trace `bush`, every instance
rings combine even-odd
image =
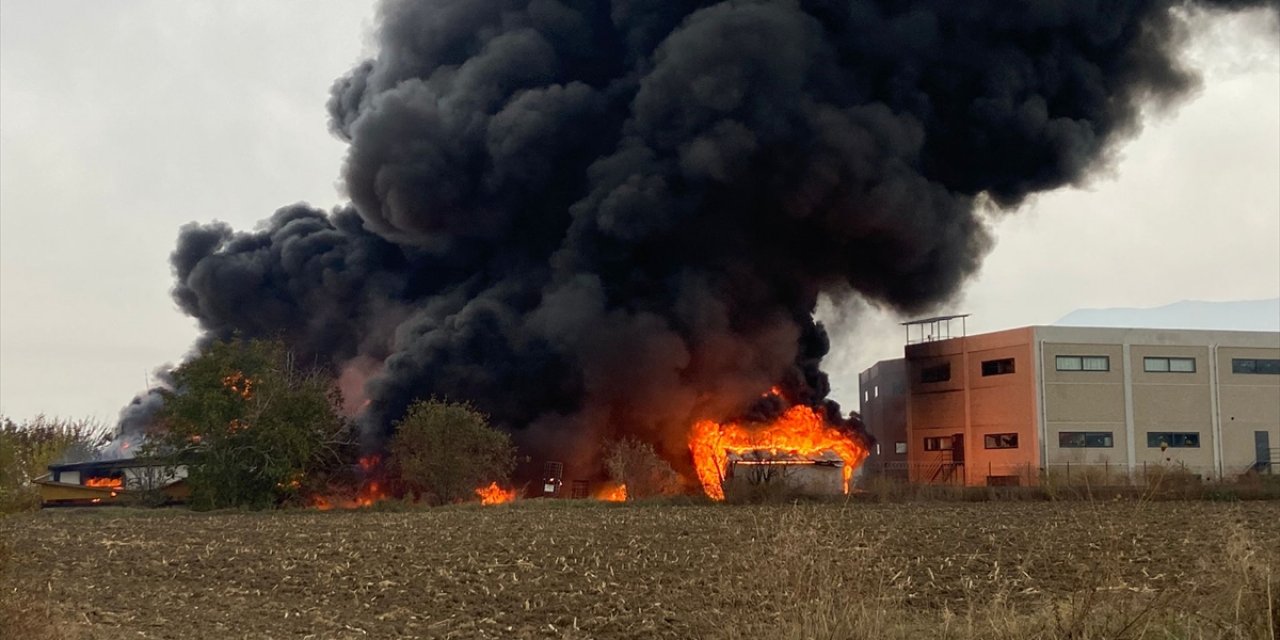
[[[67,420],[40,415],[21,424],[0,416],[0,514],[39,508],[39,496],[30,482],[46,473],[49,465],[62,460],[88,458],[106,432],[105,426],[91,420]]]
[[[106,433],[106,427],[92,420],[71,420],[47,417],[40,415],[23,423],[17,423],[7,417],[0,417],[0,487],[14,487],[23,486],[46,472],[49,465],[60,460],[72,458],[81,459],[91,456],[96,445]]]
[[[612,480],[626,487],[626,499],[631,500],[677,494],[681,489],[680,477],[668,463],[660,457],[649,444],[629,437],[606,443],[604,464]]]
[[[433,504],[447,504],[476,499],[475,489],[493,482],[506,483],[515,465],[515,450],[509,435],[490,426],[485,416],[466,404],[433,400],[419,401],[410,407],[405,417],[396,424],[396,432],[391,444],[392,462],[405,489],[418,498]]]

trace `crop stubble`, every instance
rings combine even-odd
[[[834,504],[783,506],[557,504],[529,502],[490,508],[466,507],[403,511],[224,513],[106,510],[49,511],[0,519],[0,532],[13,552],[5,582],[45,597],[59,617],[85,638],[315,637],[320,638],[445,637],[703,637],[717,635],[743,620],[762,622],[792,615],[786,604],[810,580],[891,597],[896,605],[924,611],[957,610],[998,593],[1012,606],[1036,607],[1087,589],[1144,592],[1186,588],[1215,570],[1211,559],[1232,534],[1264,549],[1280,549],[1280,503],[1143,502]]]

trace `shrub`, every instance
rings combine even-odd
[[[627,500],[677,494],[681,489],[681,481],[679,476],[670,465],[657,454],[651,445],[629,437],[606,443],[604,464],[612,480],[625,486]]]
[[[49,465],[62,460],[87,458],[92,455],[95,446],[106,432],[106,427],[92,420],[67,420],[40,415],[21,423],[0,416],[0,513],[4,513],[33,509],[39,507],[39,498],[31,482],[36,478],[46,473]]]
[[[476,499],[475,489],[493,482],[505,483],[515,466],[515,450],[509,435],[490,426],[485,416],[466,404],[434,400],[420,401],[411,406],[403,419],[399,422],[391,444],[392,463],[405,489],[418,498],[434,504],[456,503]]]
[[[71,420],[47,417],[40,415],[26,422],[18,423],[6,417],[0,417],[0,487],[12,487],[23,486],[46,472],[48,466],[60,460],[72,458],[86,458],[92,455],[95,446],[106,433],[106,427],[92,420]]]

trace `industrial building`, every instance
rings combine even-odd
[[[969,336],[963,333],[964,316],[944,316],[907,323],[907,342],[902,359],[879,362],[859,376],[863,420],[879,444],[866,465],[867,472],[901,476],[914,482],[977,485],[1034,484],[1048,476],[1114,482],[1154,470],[1178,469],[1208,479],[1232,478],[1248,473],[1277,473],[1280,460],[1280,332],[1258,332],[1034,326]]]

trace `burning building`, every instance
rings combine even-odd
[[[788,495],[837,496],[847,492],[844,477],[846,468],[851,468],[837,455],[828,451],[814,455],[804,456],[778,452],[757,450],[752,452],[728,454],[722,488],[725,495],[732,495],[736,493],[749,495],[755,489],[766,491],[774,488]]]
[[[185,481],[187,470],[185,466],[176,466],[152,459],[139,457],[131,457],[108,460],[95,460],[54,464],[49,467],[49,473],[35,480],[43,506],[70,506],[107,505],[127,500],[134,494],[155,493],[167,501],[178,502],[185,501],[190,493]]]
[[[849,493],[854,471],[868,455],[867,443],[861,435],[830,425],[826,417],[806,406],[795,404],[774,420],[764,423],[718,423],[707,420],[698,422],[692,429],[689,446],[703,491],[713,499],[724,499],[726,485],[732,480],[739,484],[785,484],[798,491],[822,494]],[[776,389],[769,395],[776,397]]]
[[[570,469],[598,468],[600,442],[623,435],[647,441],[687,478],[709,491],[727,468],[726,449],[700,456],[695,434],[700,424],[769,425],[797,407],[865,450],[867,440],[833,400],[821,364],[831,342],[814,314],[820,295],[918,312],[949,298],[979,266],[992,241],[982,211],[1016,208],[1032,194],[1086,181],[1120,143],[1138,131],[1144,107],[1171,104],[1197,84],[1177,54],[1196,7],[1269,8],[1276,2],[1137,0],[1111,3],[909,2],[773,2],[537,0],[386,0],[379,5],[374,54],[334,84],[328,104],[331,131],[349,145],[341,182],[351,201],[328,211],[290,204],[247,232],[216,222],[183,226],[172,259],[177,305],[200,323],[205,342],[235,337],[281,337],[303,362],[319,363],[347,386],[369,450],[379,451],[411,401],[430,396],[472,402],[537,459],[565,460]],[[861,456],[836,451],[845,485]]]

